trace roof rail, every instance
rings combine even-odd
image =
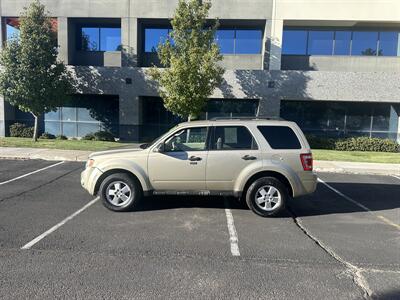
[[[278,117],[245,117],[241,116],[243,117],[214,117],[207,120],[213,121],[222,120],[274,120],[285,121],[285,119]]]

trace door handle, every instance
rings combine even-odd
[[[203,159],[201,157],[191,156],[191,158],[190,156],[188,160],[193,161],[200,161]]]
[[[244,160],[254,160],[258,159],[254,156],[246,155],[241,158]]]

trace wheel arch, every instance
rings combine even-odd
[[[106,171],[100,176],[96,182],[94,190],[94,195],[97,195],[99,191],[101,185],[104,180],[104,179],[113,174],[119,173],[123,173],[128,175],[129,176],[138,183],[142,190],[143,192],[144,188],[144,187],[141,181],[137,175],[130,171],[126,169],[118,168],[114,168],[116,169],[111,169]]]
[[[267,171],[261,171],[254,174],[247,180],[242,191],[242,195],[245,195],[250,185],[256,180],[263,177],[273,177],[277,179],[283,183],[287,189],[290,196],[293,197],[293,187],[289,180],[286,176],[279,172],[270,170],[265,170]]]

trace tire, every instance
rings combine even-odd
[[[143,193],[139,182],[127,174],[123,173],[116,173],[110,175],[103,180],[100,187],[99,192],[103,205],[107,208],[113,211],[119,212],[130,211],[135,209],[142,198]]]
[[[278,215],[284,208],[289,196],[287,189],[284,184],[276,178],[272,177],[263,177],[254,181],[249,187],[246,193],[246,202],[249,208],[255,213],[263,217],[269,217]]]

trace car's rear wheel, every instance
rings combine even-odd
[[[246,202],[249,208],[254,212],[259,215],[264,217],[275,216],[281,212],[285,208],[285,204],[289,196],[286,187],[277,179],[273,177],[263,177],[254,181],[249,187],[246,194]]]
[[[110,175],[104,179],[99,189],[101,198],[104,206],[112,211],[116,211],[120,212],[133,210],[137,207],[138,203],[142,197],[142,191],[138,182],[133,178],[127,174],[123,173],[116,173]]]

